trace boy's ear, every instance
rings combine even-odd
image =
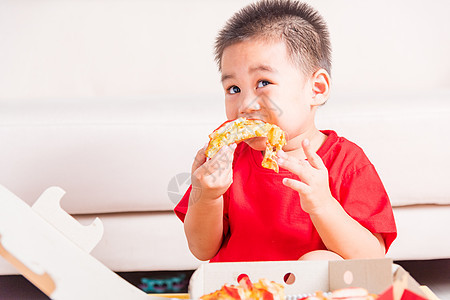
[[[330,76],[327,71],[323,69],[319,69],[319,70],[315,72],[312,76],[311,80],[312,86],[312,106],[318,106],[324,104],[327,100],[329,96],[330,90],[330,85],[331,83]]]

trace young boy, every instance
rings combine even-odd
[[[359,147],[331,131],[319,131],[314,124],[316,109],[327,101],[330,91],[331,48],[326,24],[317,11],[305,4],[292,1],[261,1],[244,8],[233,16],[218,35],[216,42],[216,59],[222,75],[227,118],[231,120],[240,117],[255,118],[277,125],[287,133],[287,143],[278,154],[279,173],[261,167],[266,138],[253,138],[239,144],[223,147],[212,159],[206,159],[204,147],[197,154],[192,167],[192,185],[174,211],[183,222],[190,250],[198,259],[216,262],[231,261],[374,258],[383,257],[396,236],[396,228],[389,199],[373,166]]]

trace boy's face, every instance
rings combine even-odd
[[[280,126],[287,134],[288,143],[284,150],[290,150],[289,141],[314,128],[314,116],[312,102],[312,89],[310,81],[290,59],[284,42],[269,42],[256,39],[252,39],[231,45],[224,50],[222,57],[222,82],[225,93],[226,116],[230,120],[242,117],[259,119]],[[256,150],[265,150],[265,138],[255,138],[245,141]]]

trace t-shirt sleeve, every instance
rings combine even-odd
[[[192,190],[192,186],[191,184],[186,192],[174,209],[174,211],[178,218],[183,222],[184,222],[186,214],[188,209],[189,199]],[[228,234],[229,229],[228,212],[228,202],[229,196],[227,191],[223,196],[225,201],[224,208],[223,225],[224,235]]]
[[[387,251],[397,235],[396,227],[392,209],[389,198],[378,174],[372,164],[368,164],[355,171],[344,178],[340,190],[341,204],[348,214],[366,228],[373,233],[379,233],[383,237]]]
[[[192,185],[191,185],[186,192],[182,198],[179,202],[174,209],[174,211],[178,218],[183,222],[184,222],[185,216],[187,212],[190,194],[192,189]]]

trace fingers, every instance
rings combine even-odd
[[[300,193],[305,193],[309,187],[304,183],[300,181],[288,178],[284,178],[282,182],[284,185]]]
[[[206,156],[205,151],[207,147],[207,143],[202,149],[200,149],[197,153],[192,166],[191,174],[193,174],[198,168],[203,167],[207,174],[211,174],[217,171],[221,171],[231,170],[231,168],[234,156],[234,152],[237,146],[235,143],[230,145],[222,147],[210,160]]]
[[[300,203],[303,210],[308,213],[312,213],[313,211],[317,211],[318,207],[327,203],[329,199],[333,198],[329,186],[329,176],[328,171],[321,158],[312,150],[308,139],[301,142],[303,150],[307,159],[301,159],[297,158],[292,155],[288,155],[282,151],[277,151],[278,163],[281,167],[286,169],[298,176],[298,180],[291,178],[283,178],[283,184],[288,187],[298,192],[300,196]]]
[[[201,198],[206,201],[208,200],[215,200],[222,196],[233,182],[233,171],[232,164],[236,147],[236,145],[223,146],[211,159],[207,159],[204,152],[205,148],[200,149],[197,154],[192,167],[191,182],[193,189],[196,188],[201,192]]]
[[[297,159],[297,158],[287,155],[283,150],[279,150],[277,154],[278,158],[277,163],[278,161],[279,166],[286,169],[295,174],[303,181],[309,181],[307,180],[311,177],[311,173],[310,171],[311,167],[308,161],[306,160]]]
[[[323,162],[320,156],[311,148],[309,140],[305,139],[302,143],[302,146],[307,159],[299,159],[293,156],[288,155],[282,150],[278,151],[277,154],[278,159],[277,161],[280,167],[284,168],[297,175],[302,182],[309,184],[314,181],[317,176],[321,176],[320,173],[328,172],[326,167]]]
[[[312,149],[309,139],[304,139],[302,142],[302,147],[307,159],[311,166],[317,169],[322,169],[326,168],[326,167],[323,162],[319,155]]]
[[[195,172],[198,168],[206,162],[207,158],[205,152],[206,148],[208,144],[204,144],[206,145],[198,151],[194,159],[191,170],[191,174]]]
[[[226,146],[222,147],[213,157],[204,164],[208,171],[208,173],[212,173],[218,171],[229,171],[233,168],[231,168],[234,156],[234,152],[236,148],[236,144],[235,143],[228,146]]]

